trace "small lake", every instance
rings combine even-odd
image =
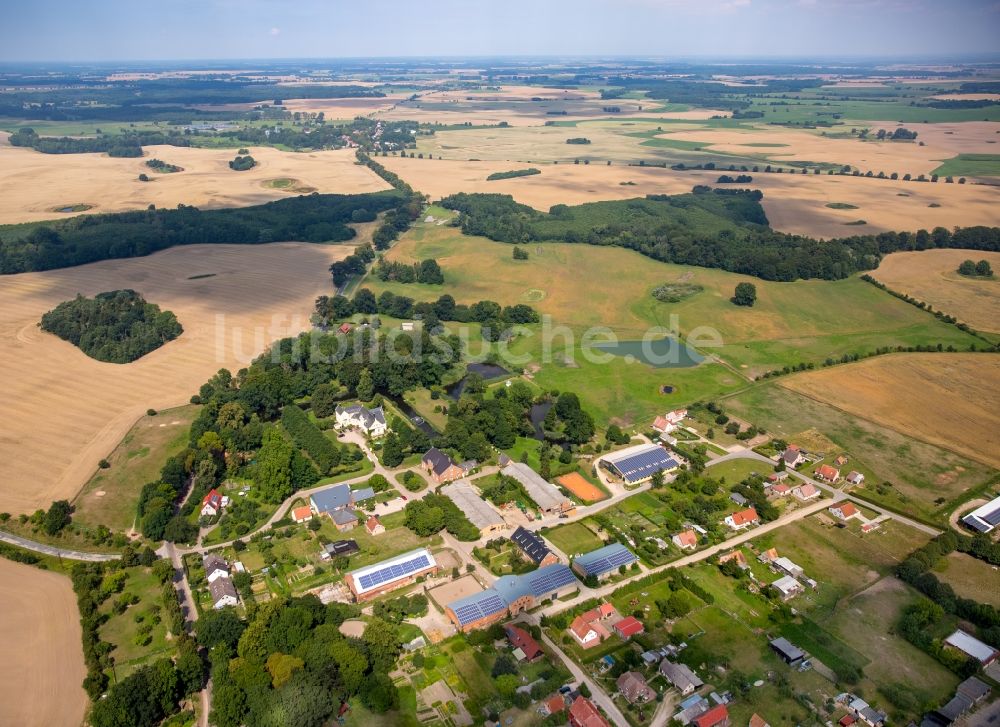
[[[461,396],[464,390],[469,374],[477,374],[487,381],[503,377],[509,375],[509,371],[501,366],[495,364],[481,363],[472,363],[467,365],[466,370],[466,374],[458,381],[448,386],[445,390],[448,397],[454,400],[458,400]]]
[[[703,356],[685,344],[674,338],[665,337],[648,341],[622,341],[615,343],[600,343],[592,345],[594,349],[606,352],[616,356],[629,358],[646,364],[655,368],[686,368],[696,366],[704,360]]]
[[[544,402],[537,404],[533,404],[530,409],[529,416],[532,425],[534,429],[534,438],[539,441],[544,441],[544,434],[542,425],[547,414],[553,405],[553,402]]]

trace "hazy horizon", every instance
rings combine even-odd
[[[0,63],[195,62],[384,58],[583,57],[639,57],[707,59],[812,59],[961,58],[1000,54],[1000,3],[995,0],[957,0],[948,4],[929,0],[569,0],[510,0],[502,4],[448,0],[417,3],[389,0],[363,7],[335,0],[304,0],[292,5],[273,0],[176,0],[169,8],[112,0],[82,5],[60,0],[42,0],[23,5],[0,26]]]

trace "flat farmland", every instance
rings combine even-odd
[[[0,458],[8,464],[0,497],[0,511],[29,513],[60,498],[72,499],[147,408],[165,409],[187,403],[191,395],[220,368],[240,369],[275,339],[307,330],[314,297],[330,291],[328,265],[348,254],[354,247],[278,243],[258,246],[200,245],[176,247],[147,257],[100,262],[81,267],[0,277],[0,369],[9,391],[0,404],[0,419],[5,423],[0,442]],[[41,315],[66,299],[129,287],[177,316],[185,331],[180,337],[133,363],[120,365],[97,362],[75,347],[36,327]]]
[[[900,252],[885,257],[872,275],[891,289],[907,294],[955,317],[982,332],[1000,333],[1000,279],[971,278],[957,274],[957,269],[961,262],[968,259],[989,261],[994,270],[1000,270],[1000,253],[965,250],[936,249],[917,252]]]
[[[997,580],[1000,576],[1000,568],[966,554],[954,551],[936,565],[934,570],[942,580],[952,586],[959,596],[990,604],[1000,608],[1000,591],[997,587]]]
[[[81,645],[81,630],[76,600],[68,577],[0,558],[0,633],[7,655],[0,666],[0,724],[28,727],[76,726],[82,723],[88,698],[81,685],[86,672]]]
[[[349,149],[311,152],[286,152],[268,147],[250,147],[250,153],[259,163],[253,169],[239,172],[229,169],[228,164],[236,154],[236,149],[211,149],[165,146],[146,146],[143,158],[112,158],[104,154],[43,154],[30,149],[0,144],[0,224],[45,220],[75,214],[58,210],[84,204],[90,213],[144,209],[152,204],[158,207],[175,207],[180,203],[208,208],[255,205],[290,196],[291,192],[267,184],[273,179],[293,179],[322,193],[363,193],[387,189],[388,185],[367,168],[356,164],[355,153]],[[168,174],[158,174],[144,164],[152,157],[182,167],[184,171]],[[146,173],[152,182],[137,181],[140,173]]]
[[[774,230],[828,239],[886,231],[997,224],[997,209],[1000,204],[1000,188],[985,185],[907,182],[863,177],[764,173],[755,173],[749,186],[764,192],[763,207]],[[468,155],[484,161],[449,160],[447,152],[444,159],[379,158],[380,162],[433,200],[458,192],[502,193],[543,212],[555,204],[577,204],[599,200],[629,199],[654,194],[682,194],[699,184],[714,184],[721,172],[680,172],[667,169],[614,163],[568,164],[529,163],[527,155],[510,156],[514,161]],[[487,182],[488,174],[532,167],[539,169],[542,174]],[[826,206],[833,201],[852,205],[855,209],[836,209]],[[866,225],[847,224],[863,219]]]
[[[994,467],[1000,467],[1000,362],[996,356],[988,354],[943,354],[895,354],[785,378],[780,384],[799,393],[895,430],[902,432]]]

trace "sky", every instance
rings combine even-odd
[[[4,14],[0,29],[0,62],[33,61],[84,61],[519,55],[651,55],[665,57],[904,57],[1000,53],[1000,0],[373,0],[159,0],[31,0]]]

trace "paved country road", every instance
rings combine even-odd
[[[0,530],[0,541],[42,554],[60,557],[72,560],[95,562],[102,562],[114,560],[121,558],[119,553],[92,553],[76,551],[40,543]]]

